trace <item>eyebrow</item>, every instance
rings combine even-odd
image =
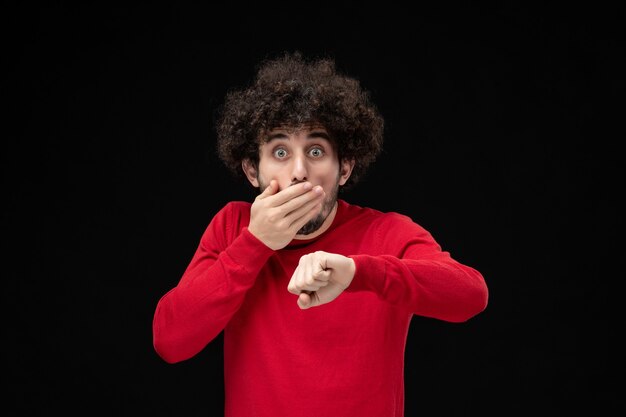
[[[325,139],[329,141],[331,141],[330,137],[326,132],[318,131],[314,131],[307,135],[307,139],[316,139],[320,138]],[[280,132],[270,134],[266,139],[266,142],[269,142],[275,139],[288,139],[288,135],[284,133]]]

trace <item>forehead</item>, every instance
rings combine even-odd
[[[275,139],[286,139],[292,135],[304,135],[311,138],[319,138],[331,141],[330,134],[324,126],[320,124],[311,123],[296,126],[290,125],[280,125],[265,131],[261,133],[260,138],[261,145]]]

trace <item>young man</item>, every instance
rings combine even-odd
[[[190,359],[224,330],[225,415],[229,417],[354,416],[398,417],[404,415],[404,352],[411,316],[419,315],[452,322],[464,322],[487,308],[488,290],[481,273],[453,259],[428,232],[405,215],[357,206],[338,198],[340,188],[353,186],[381,151],[384,120],[356,80],[337,72],[332,59],[307,60],[297,53],[264,62],[249,88],[228,93],[217,126],[219,155],[233,173],[242,174],[260,192],[252,203],[237,201],[226,204],[211,220],[189,265],[178,284],[159,300],[154,316],[153,339],[156,352],[169,364]]]

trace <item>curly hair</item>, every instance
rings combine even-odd
[[[264,133],[280,126],[296,127],[312,123],[318,123],[325,127],[330,135],[340,160],[355,160],[355,165],[351,175],[343,188],[347,188],[357,183],[369,166],[382,151],[384,119],[371,101],[369,92],[361,88],[358,80],[337,72],[334,61],[329,58],[305,59],[299,51],[273,59],[267,59],[258,66],[255,79],[247,88],[229,91],[218,114],[216,122],[218,156],[230,171],[237,175],[242,175],[241,160],[248,159],[258,167],[259,159],[259,150]]]

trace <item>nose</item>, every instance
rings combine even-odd
[[[308,180],[308,174],[307,163],[305,155],[296,155],[292,160],[293,162],[291,167],[292,171],[291,175],[292,177],[292,183],[302,182]]]

